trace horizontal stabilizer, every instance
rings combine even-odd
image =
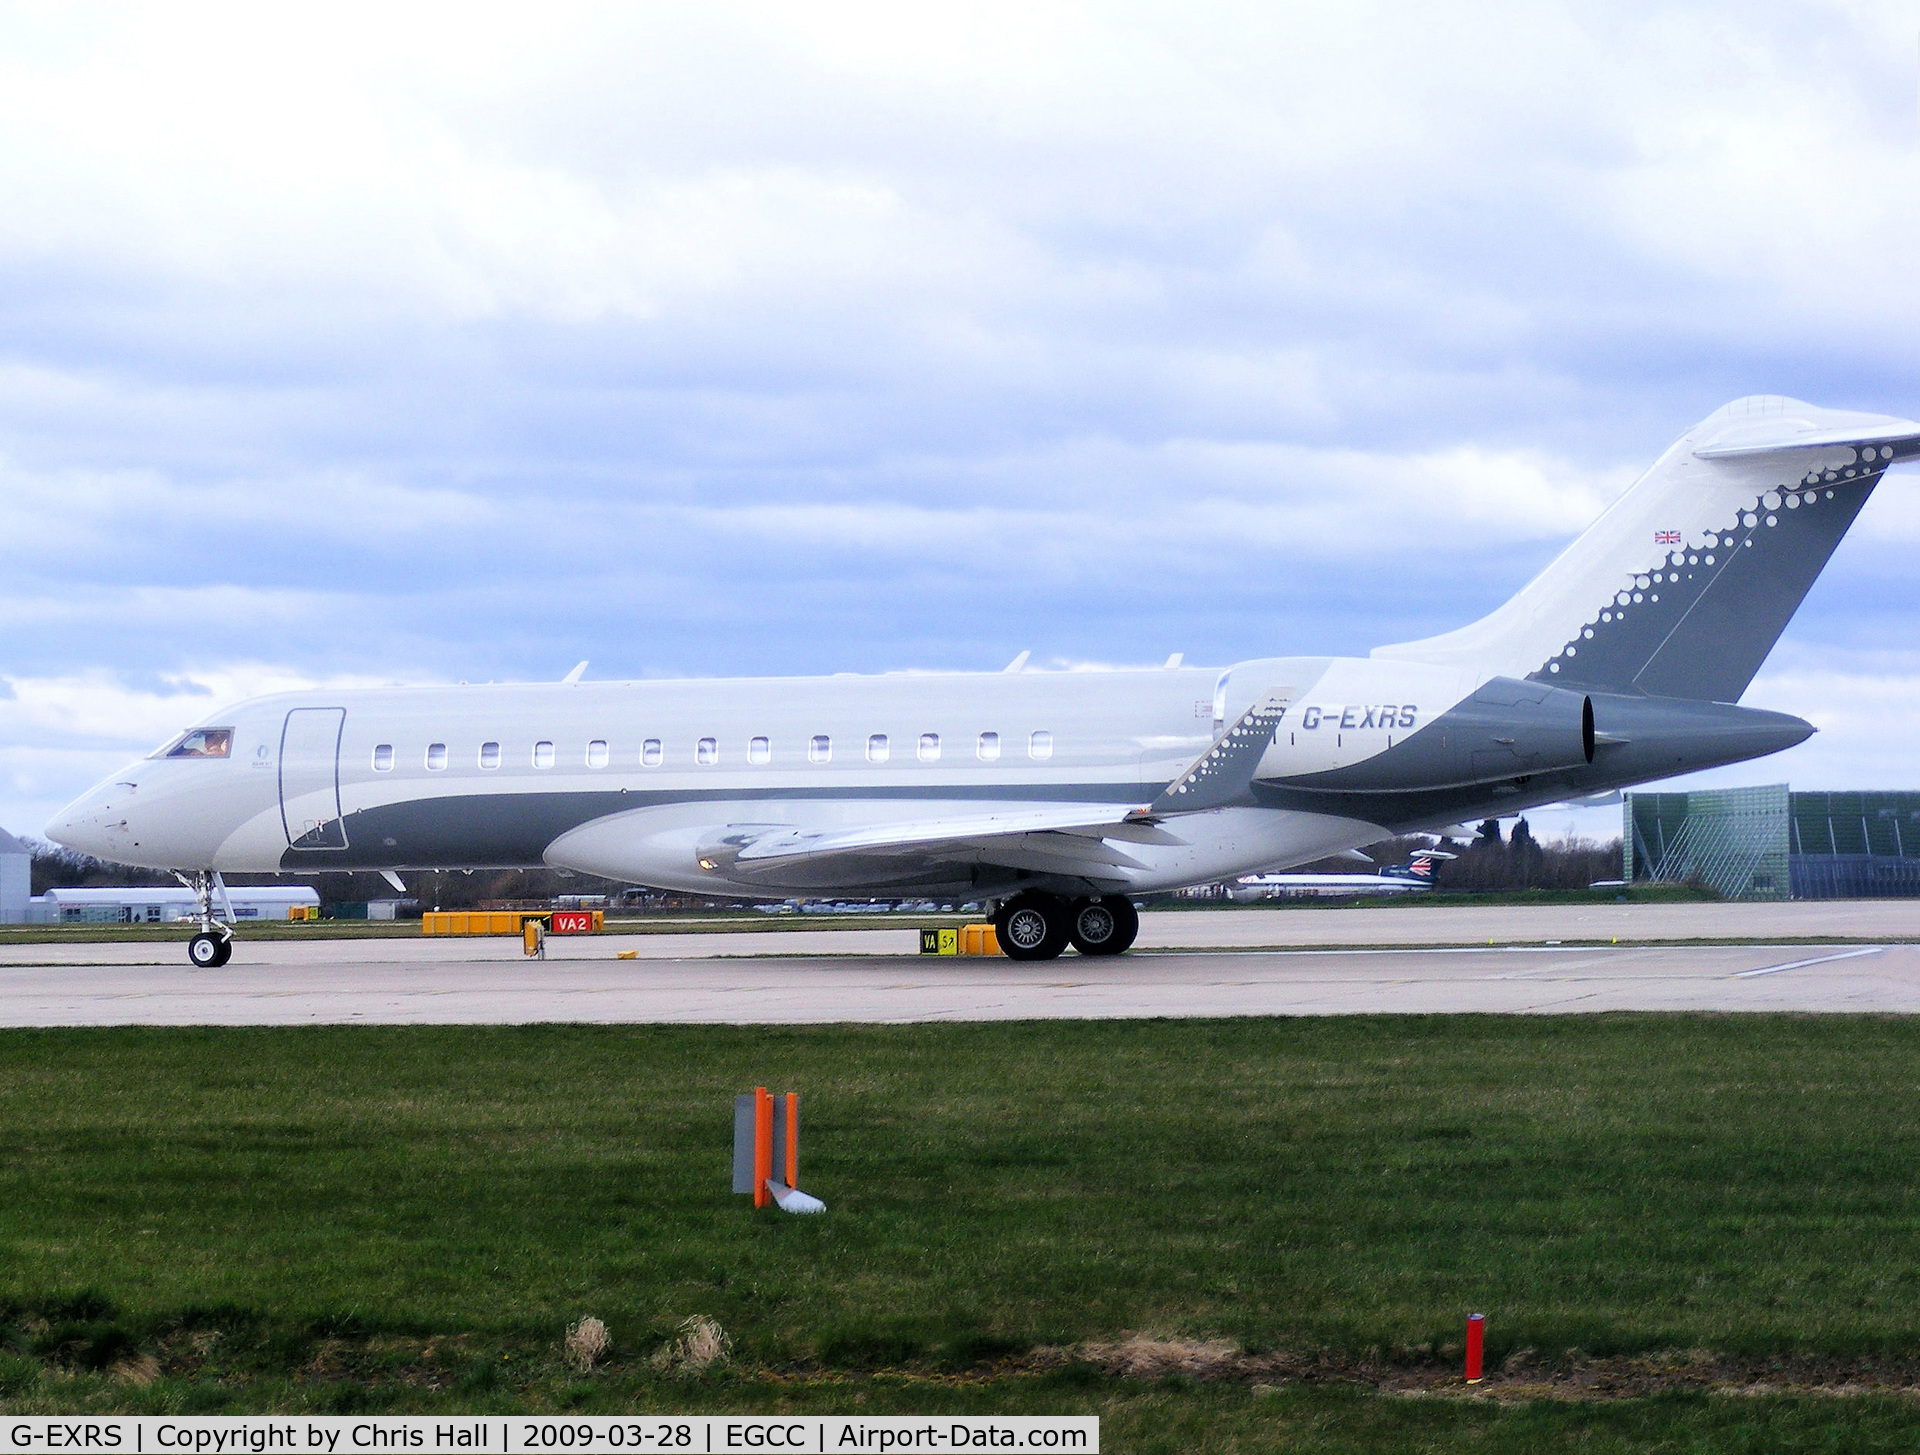
[[[1851,447],[1858,450],[1890,448],[1894,454],[1908,455],[1910,447],[1920,443],[1920,424],[1891,416],[1844,411],[1819,410],[1806,406],[1728,426],[1693,450],[1696,458],[1707,460],[1748,458],[1795,450]]]

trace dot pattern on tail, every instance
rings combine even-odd
[[[1739,697],[1805,592],[1859,512],[1889,462],[1867,447],[1855,465],[1811,473],[1757,494],[1720,525],[1689,534],[1679,543],[1649,555],[1647,568],[1623,574],[1574,637],[1528,675],[1531,679],[1566,686],[1734,701]]]

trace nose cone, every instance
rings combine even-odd
[[[103,784],[70,804],[48,824],[44,836],[56,843],[94,858],[125,863],[132,845],[130,821],[132,800],[138,790],[131,781]]]

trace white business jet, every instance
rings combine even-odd
[[[177,871],[201,893],[201,924],[188,949],[195,964],[221,965],[231,953],[231,925],[219,915],[223,872],[555,867],[668,889],[748,896],[961,896],[991,901],[1003,951],[1017,959],[1121,953],[1138,930],[1130,896],[1286,868],[1400,834],[1476,820],[1779,751],[1814,731],[1795,716],[1734,706],[1887,467],[1920,453],[1920,423],[1757,396],[1727,405],[1689,432],[1549,567],[1489,617],[1440,637],[1377,648],[1367,658],[1259,658],[1226,668],[625,682],[426,687],[277,694],[222,710],[89,792],[48,826],[49,838],[102,859]]]

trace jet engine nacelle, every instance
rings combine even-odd
[[[1746,760],[1795,746],[1815,733],[1812,724],[1788,714],[1721,703],[1594,693],[1591,697],[1597,750],[1596,771],[1607,783],[1624,785]]]
[[[1594,706],[1586,694],[1538,683],[1496,677],[1417,732],[1370,759],[1343,768],[1285,778],[1288,787],[1334,791],[1398,792],[1460,787],[1588,766],[1594,761],[1596,738]]]
[[[1746,760],[1792,746],[1813,734],[1813,725],[1790,715],[1728,704],[1577,691],[1536,682],[1496,678],[1384,752],[1338,769],[1292,776],[1262,775],[1263,780],[1290,788],[1331,793],[1413,793],[1499,783],[1545,773],[1580,774],[1573,782],[1607,788]]]

